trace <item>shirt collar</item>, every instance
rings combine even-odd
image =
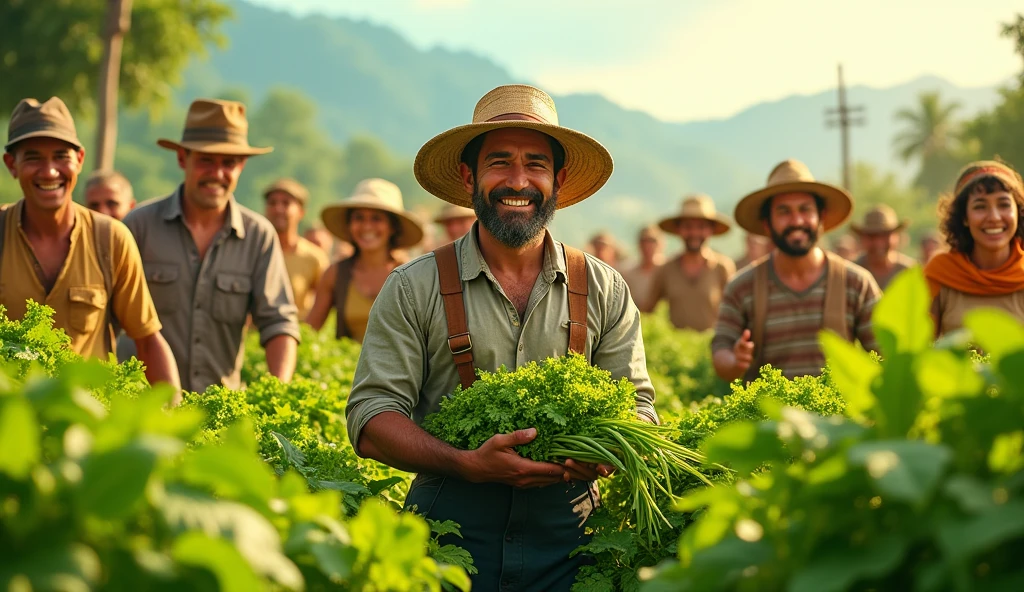
[[[463,281],[471,281],[483,273],[493,279],[491,272],[480,251],[477,233],[479,222],[475,222],[470,232],[458,240],[456,246],[461,256],[461,277]],[[554,240],[550,233],[545,229],[544,244],[544,256],[541,272],[546,282],[550,284],[560,277],[564,282],[567,274],[562,245]]]
[[[69,238],[71,244],[75,244],[77,238],[81,231],[82,225],[81,219],[86,208],[72,201],[71,206],[75,220]],[[25,202],[25,198],[23,198],[10,206],[8,210],[8,216],[14,216],[16,223],[16,227],[19,232],[24,233],[22,218],[23,220]]]
[[[180,185],[168,199],[163,200],[163,207],[162,216],[164,220],[171,221],[179,217],[183,218],[183,213],[181,203],[183,196],[183,185]],[[246,235],[241,210],[232,194],[228,202],[228,218],[229,226],[239,239],[244,239]]]

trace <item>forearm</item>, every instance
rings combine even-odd
[[[736,357],[733,351],[726,349],[721,349],[713,353],[713,363],[715,371],[721,379],[727,382],[731,382],[743,376],[744,373],[737,365]]]
[[[283,382],[290,382],[296,366],[297,342],[292,336],[282,334],[271,338],[264,346],[267,363],[269,372]]]
[[[164,383],[169,384],[175,388],[175,395],[172,404],[177,406],[181,401],[181,389],[179,373],[172,351],[160,331],[150,336],[135,341],[137,356],[146,367],[145,372],[147,379],[151,384]]]
[[[413,422],[409,417],[395,411],[387,411],[376,415],[369,420],[360,432],[357,448],[359,454],[404,471],[448,476],[463,477],[462,466],[465,460],[466,453],[447,444],[429,434]]]

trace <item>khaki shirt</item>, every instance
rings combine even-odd
[[[42,272],[22,225],[24,199],[6,210],[0,281],[0,300],[11,319],[22,319],[26,311],[26,300],[31,299],[54,309],[54,326],[64,330],[72,340],[72,349],[81,356],[105,359],[113,348],[109,326],[108,310],[131,339],[142,339],[160,331],[161,324],[147,285],[137,246],[127,228],[115,219],[111,221],[111,294],[107,293],[106,284],[95,247],[92,211],[72,203],[75,221],[70,237],[70,250],[51,290],[47,293],[41,280]]]
[[[668,300],[670,320],[676,328],[703,331],[714,328],[723,292],[731,277],[735,274],[736,268],[731,259],[712,250],[705,248],[703,252],[706,264],[697,277],[689,277],[682,269],[682,255],[678,256],[659,268],[651,285],[649,306],[653,307],[660,299]]]
[[[916,260],[900,252],[897,252],[893,266],[889,273],[881,276],[877,275],[868,267],[867,260],[867,255],[862,255],[854,262],[858,265],[868,270],[874,277],[880,289],[884,290],[887,286],[900,272],[918,265]]]
[[[451,393],[460,382],[448,345],[448,332],[434,256],[431,252],[392,271],[372,308],[347,407],[349,437],[355,446],[365,425],[373,416],[388,411],[400,412],[420,423],[427,414],[437,411],[441,398]],[[543,266],[529,299],[525,317],[521,319],[480,254],[475,229],[454,242],[460,264],[468,326],[473,340],[474,363],[478,369],[494,371],[502,365],[512,370],[528,362],[566,355],[568,344],[568,295],[562,246],[547,235]],[[653,404],[655,393],[648,375],[638,309],[629,297],[625,283],[616,270],[587,254],[588,295],[587,306],[588,330],[585,354],[594,365],[609,371],[613,379],[628,378],[636,386],[638,413],[653,421],[657,420]]]
[[[294,252],[284,252],[284,260],[295,302],[298,308],[298,318],[303,321],[313,304],[318,284],[330,264],[329,260],[325,252],[312,242],[299,236]]]
[[[260,342],[264,345],[274,336],[287,335],[299,340],[297,313],[276,231],[265,218],[230,200],[224,227],[214,239],[205,257],[201,260],[190,232],[183,222],[180,187],[172,195],[134,209],[124,220],[138,243],[152,295],[164,327],[163,333],[176,359],[183,389],[201,392],[211,385],[222,384],[232,388],[239,388],[247,314],[251,314],[253,325],[260,331]]]

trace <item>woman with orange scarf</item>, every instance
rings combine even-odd
[[[981,161],[970,164],[960,172],[953,195],[940,203],[941,229],[950,248],[949,252],[935,255],[924,268],[933,299],[932,314],[936,324],[936,337],[961,328],[965,312],[978,307],[1002,308],[1024,323],[1024,226],[1020,225],[1021,213],[1024,208],[1024,184],[1019,174],[1004,163],[993,161]]]

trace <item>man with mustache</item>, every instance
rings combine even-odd
[[[480,573],[472,577],[474,590],[569,590],[584,558],[569,554],[586,539],[585,524],[598,499],[594,482],[611,468],[566,460],[563,464],[531,461],[517,455],[514,448],[536,438],[536,430],[527,425],[510,434],[496,434],[475,451],[457,450],[427,434],[417,424],[459,385],[472,385],[476,368],[489,371],[579,352],[617,379],[626,377],[636,386],[638,416],[655,423],[652,386],[647,371],[638,311],[621,276],[600,260],[555,241],[546,229],[556,210],[583,200],[600,189],[612,172],[612,158],[598,141],[559,125],[553,100],[541,90],[520,84],[494,88],[477,103],[472,123],[449,130],[428,141],[417,154],[414,169],[418,181],[430,193],[448,202],[473,207],[479,220],[468,234],[393,271],[372,309],[347,408],[348,433],[359,454],[417,474],[405,503],[433,520],[457,520],[464,538],[443,537],[442,543],[455,542],[470,551]]]
[[[296,309],[282,251],[274,226],[262,216],[238,204],[233,195],[248,156],[269,153],[273,148],[258,148],[248,145],[245,106],[240,102],[198,99],[189,108],[181,141],[158,139],[159,146],[175,151],[185,180],[172,194],[136,208],[124,220],[138,242],[152,295],[179,367],[183,389],[201,392],[215,383],[239,389],[243,342],[248,316],[260,334],[270,372],[287,383],[295,368],[299,328]]]
[[[743,198],[735,208],[735,221],[748,232],[769,236],[776,248],[767,259],[741,272],[726,288],[711,346],[714,366],[719,376],[728,382],[742,377],[749,381],[756,379],[762,366],[769,363],[788,377],[820,374],[825,361],[818,342],[818,332],[829,328],[848,340],[858,340],[866,350],[876,349],[876,345],[871,326],[871,312],[881,293],[871,274],[862,268],[818,247],[818,235],[844,223],[852,209],[852,199],[844,189],[816,181],[803,163],[789,159],[776,167],[769,176],[767,186]]]

